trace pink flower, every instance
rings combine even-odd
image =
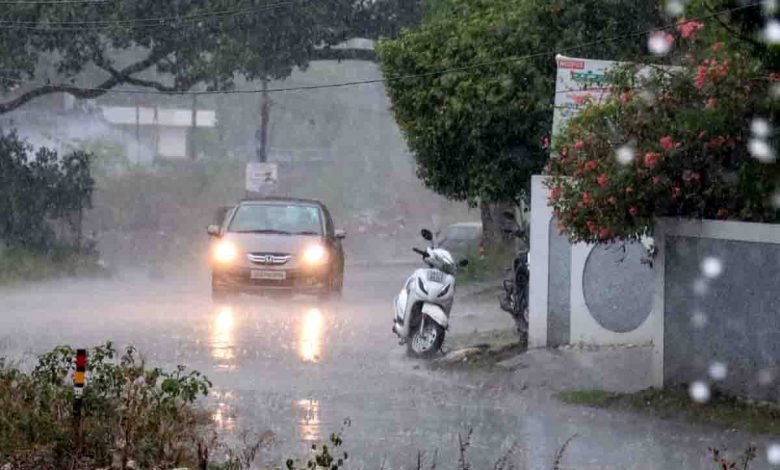
[[[595,222],[591,220],[587,220],[589,221],[586,221],[586,225],[589,231],[594,234],[598,232],[598,228],[596,226]]]
[[[557,201],[560,197],[562,195],[562,191],[561,187],[560,187],[555,186],[551,191],[550,196],[550,200],[553,201]]]
[[[612,205],[616,205],[617,204],[617,200],[615,196],[611,196],[608,198],[608,202]]]
[[[597,177],[597,181],[598,185],[602,188],[606,188],[607,187],[609,183],[609,179],[607,175],[605,174],[601,174]]]
[[[619,100],[619,101],[621,105],[625,105],[629,103],[630,102],[632,98],[632,93],[629,91],[625,91],[621,96]]]
[[[584,143],[582,140],[577,140],[574,146],[575,150],[581,150],[583,149],[585,144]]]
[[[652,180],[653,184],[656,185],[660,184],[661,180],[660,176],[656,176],[658,175],[654,176],[653,175]]]
[[[652,152],[647,152],[649,153],[645,154],[644,160],[644,164],[646,168],[650,169],[654,168],[657,164],[660,156],[658,153]]]
[[[582,197],[582,203],[586,205],[588,205],[592,204],[593,201],[591,196],[589,192],[585,192]]]
[[[724,43],[722,42],[716,42],[711,46],[711,50],[714,52],[718,52],[720,50],[724,47]]]
[[[638,207],[634,206],[631,206],[629,209],[629,213],[630,215],[635,217],[638,213],[639,211]]]
[[[717,102],[715,98],[709,98],[707,101],[706,105],[705,107],[709,109],[715,106]]]
[[[660,139],[660,143],[662,147],[665,151],[668,151],[674,148],[675,144],[673,140],[670,136],[665,136]]]
[[[610,234],[610,230],[607,228],[603,228],[598,231],[600,239],[601,238],[604,239],[608,238]]]
[[[707,135],[706,131],[701,131],[698,136],[699,139],[702,140],[706,139],[707,137]]]
[[[632,186],[628,186],[625,191],[627,192],[625,193],[633,193],[633,188]]]
[[[595,170],[598,166],[598,162],[595,160],[588,160],[590,161],[586,162],[583,168],[586,171],[590,171]]]
[[[689,21],[683,20],[677,24],[677,28],[683,38],[687,39],[692,38],[697,31],[703,29],[704,25],[697,21]]]

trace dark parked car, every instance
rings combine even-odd
[[[344,259],[342,243],[346,233],[335,229],[331,216],[324,204],[313,200],[282,198],[263,198],[243,201],[233,208],[221,208],[217,217],[222,223],[208,226],[208,233],[212,238],[210,260],[212,275],[212,296],[218,299],[237,292],[258,293],[271,292],[308,293],[324,296],[340,294],[343,285]]]
[[[483,227],[481,222],[469,222],[467,223],[456,223],[445,228],[439,236],[439,245],[450,252],[457,261],[467,258],[470,255],[481,255],[483,250],[482,242],[483,234]]]

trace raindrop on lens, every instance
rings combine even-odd
[[[722,262],[718,258],[712,257],[707,257],[702,261],[701,266],[701,270],[704,275],[709,278],[715,278],[719,277],[722,273],[723,269]]]
[[[771,45],[780,44],[780,21],[774,19],[770,19],[767,23],[763,31],[763,36],[765,41]]]
[[[755,137],[761,139],[765,139],[769,137],[771,133],[771,126],[768,120],[761,118],[754,118],[751,123],[751,131]]]
[[[709,288],[708,284],[706,279],[702,279],[700,278],[695,281],[693,285],[693,290],[695,294],[699,296],[704,296],[708,294]]]
[[[771,197],[771,203],[776,209],[780,209],[780,191],[776,191]]]
[[[670,16],[679,16],[683,14],[685,7],[684,3],[680,0],[667,0],[665,6],[665,12]]]
[[[780,465],[780,444],[776,443],[768,445],[767,452],[767,460],[769,464],[774,465]]]
[[[635,157],[635,150],[629,145],[624,145],[619,148],[616,153],[617,159],[620,164],[624,165],[628,165],[632,163]]]
[[[696,312],[691,318],[691,323],[694,328],[700,329],[705,327],[708,321],[707,315],[702,312]]]
[[[671,51],[672,43],[671,36],[664,32],[659,31],[651,34],[648,40],[648,50],[655,55],[662,56],[667,55]]]
[[[727,375],[728,370],[726,364],[716,361],[711,364],[709,368],[709,376],[714,380],[719,381],[725,379]]]
[[[704,403],[709,401],[711,395],[709,386],[704,382],[700,381],[696,381],[691,384],[689,388],[689,393],[692,399],[698,403]]]
[[[765,140],[761,139],[757,139],[753,138],[755,139],[751,139],[748,145],[748,149],[752,156],[758,160],[765,163],[770,163],[774,161],[775,157],[774,152],[769,144]]]

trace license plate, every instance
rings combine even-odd
[[[278,271],[256,270],[251,270],[251,279],[256,280],[272,280],[281,281],[286,279],[286,271]]]

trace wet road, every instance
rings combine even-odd
[[[207,275],[200,273],[171,276],[158,280],[128,275],[105,281],[59,281],[0,291],[0,356],[27,359],[58,344],[91,346],[110,339],[119,345],[134,344],[151,364],[170,367],[180,363],[205,372],[214,383],[214,392],[209,399],[216,420],[225,432],[247,429],[258,431],[272,430],[280,442],[265,453],[263,459],[278,462],[289,456],[305,456],[310,445],[341,429],[346,418],[352,423],[343,432],[351,468],[384,469],[414,468],[418,451],[438,456],[439,468],[455,468],[458,454],[458,434],[474,429],[469,455],[474,469],[493,469],[493,463],[512,446],[519,468],[549,469],[559,445],[576,433],[560,468],[644,469],[713,468],[706,447],[713,445],[741,449],[752,437],[736,433],[645,419],[630,415],[560,405],[543,390],[522,390],[507,372],[494,374],[429,372],[417,362],[407,359],[391,331],[391,300],[412,266],[354,267],[348,271],[343,300],[323,305],[302,296],[285,303],[245,297],[229,305],[215,305],[209,300]],[[489,301],[457,301],[453,317],[453,333],[509,327],[511,321]]]

